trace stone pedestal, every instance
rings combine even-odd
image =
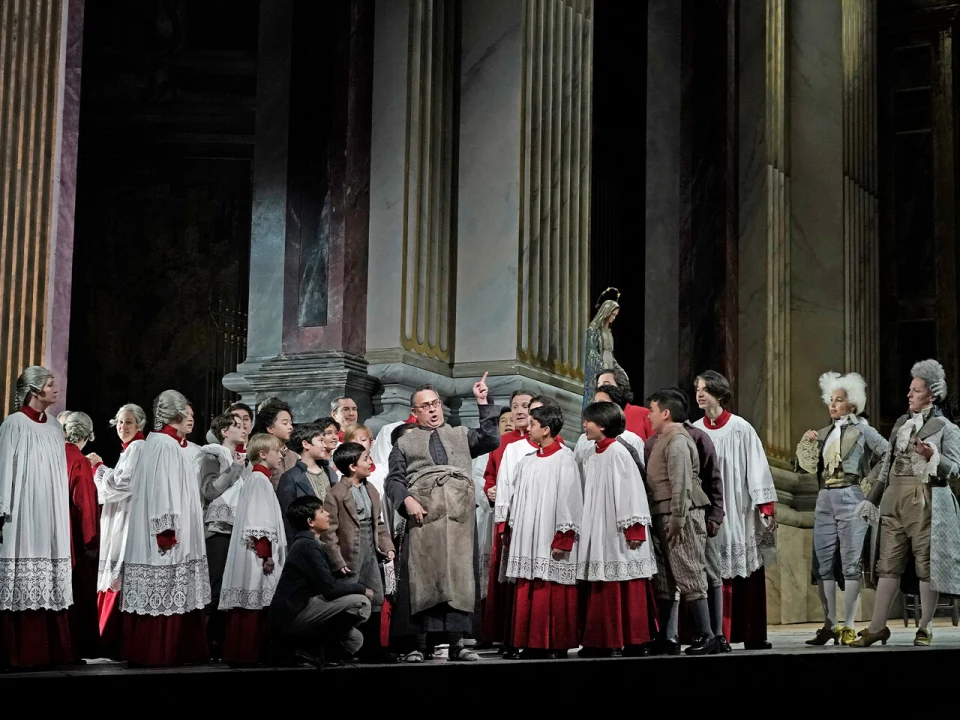
[[[371,414],[376,381],[366,374],[367,230],[369,202],[369,138],[372,72],[373,2],[369,0],[325,4],[264,0],[259,31],[257,125],[247,358],[223,383],[252,404],[275,395],[292,404],[296,423],[329,415],[331,399],[344,394],[355,399],[362,418]]]
[[[492,396],[501,403],[518,387],[557,398],[567,414],[567,433],[579,434],[583,334],[587,326],[592,2],[554,0],[538,3],[477,0],[397,3],[381,0],[377,4],[374,81],[374,118],[371,166],[370,271],[366,358],[383,387],[372,427],[407,416],[411,390],[429,382],[449,404],[452,422],[476,423],[471,387],[486,371]],[[460,30],[459,63],[456,58],[458,22]]]

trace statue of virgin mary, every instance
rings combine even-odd
[[[597,311],[586,332],[585,349],[583,408],[592,403],[596,390],[597,375],[604,369],[620,368],[614,357],[614,342],[611,327],[618,315],[620,307],[618,302],[620,294],[618,289],[610,287],[601,294],[596,305]],[[615,293],[615,297],[604,299],[604,297]]]

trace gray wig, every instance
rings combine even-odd
[[[41,366],[30,366],[23,371],[16,381],[15,398],[15,410],[19,410],[29,398],[31,393],[40,393],[48,381],[55,376],[50,370]]]
[[[154,425],[154,430],[159,431],[166,425],[184,419],[187,414],[187,408],[188,402],[185,396],[176,390],[165,390],[154,401],[153,407]]]
[[[91,441],[95,439],[92,419],[85,412],[71,412],[64,425],[64,433],[66,441],[71,443],[78,444],[84,441]]]
[[[122,406],[117,412],[113,419],[110,420],[110,426],[115,427],[118,423],[120,418],[125,412],[129,412],[134,418],[138,430],[143,430],[146,424],[147,419],[145,411],[137,404],[129,403]]]
[[[928,389],[935,397],[936,401],[943,401],[947,395],[947,387],[945,371],[942,365],[937,361],[933,359],[928,359],[916,363],[911,370],[911,377],[917,379],[923,380]]]

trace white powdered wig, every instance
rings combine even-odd
[[[93,420],[85,413],[77,411],[78,412],[71,412],[64,424],[64,431],[65,441],[77,444],[84,441],[90,441],[94,440]]]
[[[819,380],[819,384],[822,391],[822,397],[825,404],[830,405],[832,394],[837,390],[842,390],[846,393],[847,401],[856,408],[856,414],[859,415],[865,412],[867,400],[866,391],[866,384],[864,378],[859,373],[849,373],[844,375],[834,372],[829,372],[822,375]]]
[[[138,430],[143,430],[146,424],[147,419],[145,411],[137,404],[129,403],[122,406],[117,412],[114,418],[110,420],[110,424],[113,428],[117,425],[121,417],[125,412],[129,412],[134,417]]]
[[[947,395],[947,387],[944,367],[937,361],[933,359],[928,359],[916,363],[911,370],[911,377],[923,380],[927,387],[933,394],[937,400],[941,401],[945,399]]]
[[[54,376],[51,371],[41,366],[30,366],[24,370],[17,380],[15,392],[15,410],[19,410],[24,404],[31,393],[40,393],[48,381]]]
[[[154,431],[162,430],[163,426],[182,419],[186,417],[188,401],[184,395],[175,390],[165,390],[155,399],[153,407],[154,423]]]

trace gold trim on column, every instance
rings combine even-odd
[[[15,379],[23,367],[42,363],[45,351],[45,325],[52,229],[56,195],[54,166],[56,157],[62,0],[4,0],[0,5],[0,361],[5,379],[2,402],[5,409],[11,406]]]
[[[583,378],[582,342],[589,319],[589,239],[593,0],[524,0],[521,107],[520,241],[518,283],[518,356],[521,361],[570,378]]]

